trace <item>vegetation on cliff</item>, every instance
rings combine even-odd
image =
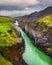
[[[14,29],[14,25],[12,22],[15,19],[10,17],[0,17],[0,65],[13,65],[13,63],[16,61],[18,62],[19,60],[21,60],[21,55],[23,53],[23,49],[21,50],[21,47],[23,47],[23,44],[19,44],[19,43],[22,43],[22,41],[19,41],[21,39],[17,32],[15,31],[15,29]],[[20,49],[21,51],[19,51]],[[20,58],[20,59],[19,58]],[[10,60],[10,61],[9,60]],[[10,61],[11,61],[11,62]]]
[[[7,60],[3,57],[2,56],[0,53],[0,65],[14,65],[12,63]]]
[[[52,15],[47,15],[49,16],[46,16],[42,18],[38,21],[43,22],[48,26],[52,26]]]
[[[14,29],[13,28],[13,23],[12,25],[11,20],[14,20],[12,18],[8,18],[0,17],[0,47],[11,46],[16,44],[17,42],[16,41],[16,37],[18,37],[18,36]]]
[[[42,39],[41,40],[43,41],[42,39],[47,39],[47,41],[44,44],[42,43],[40,44],[42,46],[41,49],[43,49],[44,50],[44,52],[48,53],[48,55],[50,55],[52,57],[51,52],[52,52],[52,40],[51,39],[52,38],[52,15],[48,15],[43,17],[35,21],[34,21],[34,26],[36,28],[36,30],[41,32],[43,36],[42,36]],[[39,43],[41,42],[39,41]],[[44,41],[45,41],[45,40]]]
[[[35,21],[34,20],[35,25],[40,26],[42,24],[48,26],[52,26],[52,15],[48,15],[48,16],[43,17]]]

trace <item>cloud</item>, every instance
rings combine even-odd
[[[20,11],[16,10],[9,11],[7,10],[1,10],[0,13],[1,16],[20,16],[27,15],[35,11],[34,10],[33,8],[32,10],[27,8],[24,10],[18,10]]]
[[[52,0],[0,0],[0,15],[9,16],[15,14],[20,15],[24,15],[29,14],[35,11],[39,11],[46,8],[46,7],[51,6],[52,6]]]
[[[1,5],[4,6],[15,6],[24,7],[37,4],[38,3],[40,2],[37,0],[0,0],[0,7]]]
[[[30,6],[33,6],[34,4],[34,6],[38,4],[47,5],[45,6],[52,5],[52,0],[0,0],[0,6],[16,6],[21,8],[22,6],[22,8]]]
[[[52,0],[0,0],[0,10],[22,10],[28,7],[34,8],[38,7],[39,8],[50,6],[52,6]]]
[[[25,9],[17,6],[0,6],[0,10],[22,10]]]
[[[38,4],[41,4],[45,6],[52,6],[52,0],[39,0],[40,3]]]
[[[48,6],[52,6],[52,0],[0,0],[0,10],[23,10],[27,8],[28,8],[41,9],[47,7]]]

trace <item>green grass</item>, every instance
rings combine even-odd
[[[2,50],[8,48],[8,47],[12,47],[15,46],[17,44],[17,39],[16,38],[19,38],[19,36],[17,35],[16,31],[13,29],[13,26],[14,26],[12,22],[14,20],[14,18],[10,18],[10,17],[0,17],[0,65],[14,65],[9,61],[7,59],[2,56],[2,52],[5,52],[5,51]],[[7,53],[7,52],[6,52]],[[5,53],[4,53],[5,54]],[[7,56],[6,57],[7,57]]]
[[[44,27],[44,25],[48,26],[52,26],[52,15],[48,15],[48,16],[43,17],[39,19],[34,22],[37,27],[43,25]]]
[[[0,65],[14,65],[12,63],[7,60],[3,57],[2,56],[0,53]]]
[[[46,16],[38,20],[39,22],[43,22],[48,26],[52,26],[52,15],[47,15],[49,16]]]
[[[16,44],[16,38],[14,37],[18,37],[14,29],[13,28],[13,24],[10,22],[14,20],[13,18],[1,17],[0,18],[0,47],[3,47],[8,46],[6,47],[11,46],[12,46]]]
[[[14,21],[14,18],[8,17],[0,17],[0,23],[9,22],[10,20],[10,23],[13,19]]]

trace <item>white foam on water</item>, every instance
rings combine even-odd
[[[17,20],[16,20],[14,24],[18,26],[19,24]]]
[[[21,33],[21,34],[23,38],[23,32],[21,28],[19,27],[19,29]],[[19,24],[17,20],[16,20],[14,24],[18,26],[20,25]]]

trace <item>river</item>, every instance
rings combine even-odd
[[[51,59],[39,50],[34,46],[33,45],[30,39],[23,30],[19,27],[21,34],[25,42],[25,50],[23,54],[23,58],[28,65],[52,65]],[[16,21],[15,25],[19,26],[18,22]]]

